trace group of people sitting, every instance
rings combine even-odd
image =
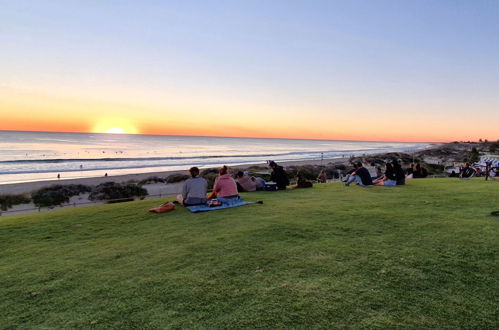
[[[208,201],[217,198],[223,198],[228,199],[239,198],[239,192],[252,192],[265,189],[267,184],[263,178],[250,176],[248,172],[239,171],[234,179],[229,173],[228,167],[225,165],[219,169],[218,177],[215,180],[212,192],[208,196],[208,185],[207,180],[200,176],[200,172],[198,167],[189,168],[190,178],[185,181],[182,190],[182,194],[177,195],[177,202],[185,206],[202,205],[208,203]],[[275,182],[277,189],[282,190],[290,183],[287,175],[282,166],[278,165],[272,161],[268,163],[272,170],[271,180]]]
[[[259,190],[268,190],[268,184],[263,178],[251,176],[247,171],[238,171],[234,178],[229,174],[228,167],[224,165],[219,171],[218,176],[215,181],[212,192],[208,195],[208,183],[200,174],[199,168],[193,167],[189,169],[191,178],[185,181],[181,194],[177,196],[177,201],[181,204],[186,206],[206,204],[210,200],[217,198],[224,198],[228,199],[239,198],[239,192],[253,192]],[[384,172],[380,167],[376,167],[374,163],[365,163],[359,162],[353,163],[353,169],[349,172],[344,180],[346,186],[355,183],[362,186],[389,186],[404,185],[406,179],[419,178],[424,178],[428,176],[428,172],[424,166],[418,163],[410,165],[405,171],[398,161],[396,159],[386,163]],[[275,187],[279,190],[285,189],[290,183],[288,176],[283,167],[278,165],[273,161],[269,161],[269,166],[272,170],[270,179],[275,183]],[[473,169],[467,162],[463,167],[459,176],[463,178],[472,176]],[[322,170],[317,179],[320,182],[327,182],[326,170]],[[300,187],[299,181],[297,187]]]
[[[376,185],[379,186],[389,186],[404,185],[406,179],[419,178],[424,178],[428,176],[428,172],[424,166],[418,163],[412,164],[405,171],[398,160],[393,160],[385,164],[385,170],[383,171],[381,167],[377,166],[373,163],[364,162],[366,163],[359,162],[353,163],[353,169],[347,173],[346,179],[342,180],[347,183],[344,185],[348,186],[355,181],[357,183],[366,186]]]
[[[239,192],[253,192],[259,190],[268,190],[269,185],[263,178],[251,176],[247,171],[238,171],[235,177],[232,177],[229,172],[228,167],[224,165],[219,171],[218,176],[214,183],[213,190],[208,196],[208,182],[204,178],[200,176],[200,171],[198,167],[189,168],[190,178],[185,181],[182,190],[182,194],[177,195],[177,202],[185,206],[204,205],[217,199],[230,199],[239,198]],[[346,187],[355,182],[355,184],[363,186],[389,186],[404,185],[406,179],[419,178],[423,178],[427,177],[428,173],[425,167],[418,163],[410,165],[405,171],[396,159],[386,163],[384,172],[380,167],[376,167],[374,163],[365,163],[359,162],[353,163],[353,169],[348,172],[344,181]],[[290,183],[288,176],[283,167],[278,165],[273,161],[269,161],[269,166],[272,170],[270,178],[275,188],[279,190],[284,190]],[[460,169],[459,178],[465,178],[472,177],[475,170],[467,163]],[[327,176],[325,170],[322,170],[317,179],[318,182],[327,182]],[[301,185],[298,177],[297,188],[309,187],[313,186],[310,182],[302,180]]]
[[[397,160],[394,160],[385,164],[385,170],[383,173],[379,167],[376,168],[373,164],[366,164],[366,166],[360,161],[353,164],[354,168],[347,176],[345,186],[348,186],[354,182],[359,185],[364,186],[390,186],[403,185],[405,184],[406,174]]]
[[[208,185],[207,181],[203,178],[199,176],[199,168],[193,167],[189,170],[191,177],[184,183],[182,194],[177,196],[177,201],[181,204],[187,206],[205,204],[210,200],[216,198],[238,198],[240,192],[253,192],[259,190],[266,190],[268,184],[263,178],[251,176],[247,171],[238,171],[234,179],[229,173],[228,167],[224,165],[219,171],[218,177],[215,181],[211,194],[207,195]],[[349,172],[345,180],[345,187],[353,183],[364,186],[389,186],[404,185],[407,178],[419,178],[427,176],[427,171],[420,163],[412,164],[405,172],[398,161],[394,160],[385,164],[385,170],[383,171],[372,163],[367,163],[357,162],[353,164],[354,169]],[[269,161],[269,166],[272,170],[270,179],[274,182],[277,190],[284,190],[290,183],[288,176],[283,167],[278,165],[273,161]],[[319,175],[318,182],[326,182],[327,178],[324,170]],[[301,187],[299,181],[297,187]]]
[[[419,163],[415,163],[417,164],[410,164],[410,166],[406,171],[406,177],[407,179],[414,178],[425,178],[428,176],[428,172],[426,168],[422,165]]]

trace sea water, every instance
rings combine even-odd
[[[316,160],[355,156],[373,153],[397,151],[412,151],[428,147],[427,143],[314,140],[215,137],[146,135],[79,133],[0,131],[0,184],[57,179],[57,174],[63,179],[120,175],[124,174],[156,172],[187,169],[193,165],[202,168],[241,164],[262,164],[269,160],[280,161],[307,160]]]

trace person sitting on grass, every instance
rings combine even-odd
[[[210,199],[217,197],[228,198],[234,198],[239,197],[238,192],[236,181],[232,178],[228,172],[228,168],[225,164],[219,171],[219,176],[215,181],[213,189],[213,193],[211,194]]]
[[[256,190],[265,190],[266,181],[262,178],[260,177],[256,177],[252,176],[251,179],[251,180],[255,182],[256,186]]]
[[[348,171],[342,176],[341,181],[343,182],[347,182],[350,178],[353,172],[354,173],[356,169],[356,167],[355,163],[351,162],[351,164],[353,167],[354,168]]]
[[[396,174],[391,163],[387,163],[386,165],[386,169],[384,175],[380,178],[376,179],[373,183],[374,185],[379,186],[396,186],[396,178],[397,180]]]
[[[355,171],[351,173],[351,174],[348,180],[345,184],[347,188],[351,183],[355,181],[357,185],[366,186],[372,186],[373,184],[372,180],[371,175],[368,170],[364,167],[363,166],[361,162],[358,162],[354,164]]]
[[[475,174],[475,169],[472,168],[468,162],[466,162],[462,168],[460,172],[459,177],[461,179],[468,179],[474,176]]]
[[[187,179],[184,184],[182,190],[182,194],[177,196],[177,201],[181,204],[185,206],[205,204],[207,201],[206,195],[207,193],[207,181],[203,178],[199,176],[199,167],[193,167],[189,169],[191,178]]]
[[[426,178],[428,175],[428,173],[425,167],[419,163],[417,163],[413,172],[413,178]]]
[[[396,159],[393,159],[392,164],[396,179],[396,184],[399,185],[405,185],[405,181],[406,177],[405,178],[405,173],[400,164]]]
[[[327,181],[327,175],[325,170],[323,169],[322,169],[319,174],[317,178],[317,182],[322,183],[326,183]]]
[[[302,188],[311,188],[313,187],[313,183],[309,181],[307,181],[305,177],[302,174],[298,173],[297,178],[297,185],[293,188],[297,189]]]
[[[376,179],[378,179],[382,177],[383,177],[384,174],[381,168],[382,167],[377,166],[376,169],[376,177],[377,178],[373,179],[373,183]]]
[[[357,163],[353,163],[352,161],[351,165],[353,166],[353,169],[349,170],[344,177],[343,181],[345,182],[344,186],[347,186],[354,181],[355,181],[354,174],[355,176],[355,172],[357,169],[358,168]],[[347,183],[349,184],[346,184]]]
[[[406,179],[411,179],[413,178],[413,174],[415,169],[413,168],[415,167],[414,163],[411,163],[409,167],[405,170]]]
[[[271,177],[271,181],[275,181],[277,189],[281,190],[285,190],[287,185],[289,185],[289,179],[287,174],[282,166],[277,165],[274,161],[269,161],[269,165],[272,169]]]
[[[257,187],[257,184],[254,178],[253,178],[241,171],[239,171],[236,176],[236,178],[237,188],[239,192],[252,192],[256,191]]]

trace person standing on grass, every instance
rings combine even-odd
[[[364,186],[372,186],[373,184],[372,180],[371,175],[368,170],[364,167],[363,166],[361,162],[358,162],[354,164],[355,170],[350,176],[348,180],[345,184],[346,188],[347,187],[353,182],[355,182],[359,185]]]
[[[177,201],[181,204],[185,206],[205,204],[207,201],[206,195],[207,193],[207,181],[203,178],[199,176],[199,167],[193,167],[189,169],[191,178],[187,179],[183,185],[182,194],[177,196]]]
[[[277,165],[274,161],[269,161],[269,165],[272,169],[271,177],[271,181],[275,181],[277,189],[281,190],[285,190],[287,185],[289,185],[289,179],[287,174],[282,166]]]

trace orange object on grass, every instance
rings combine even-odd
[[[149,210],[149,212],[158,213],[163,213],[167,212],[172,211],[175,209],[175,205],[171,202],[167,202],[157,207],[153,208]]]

